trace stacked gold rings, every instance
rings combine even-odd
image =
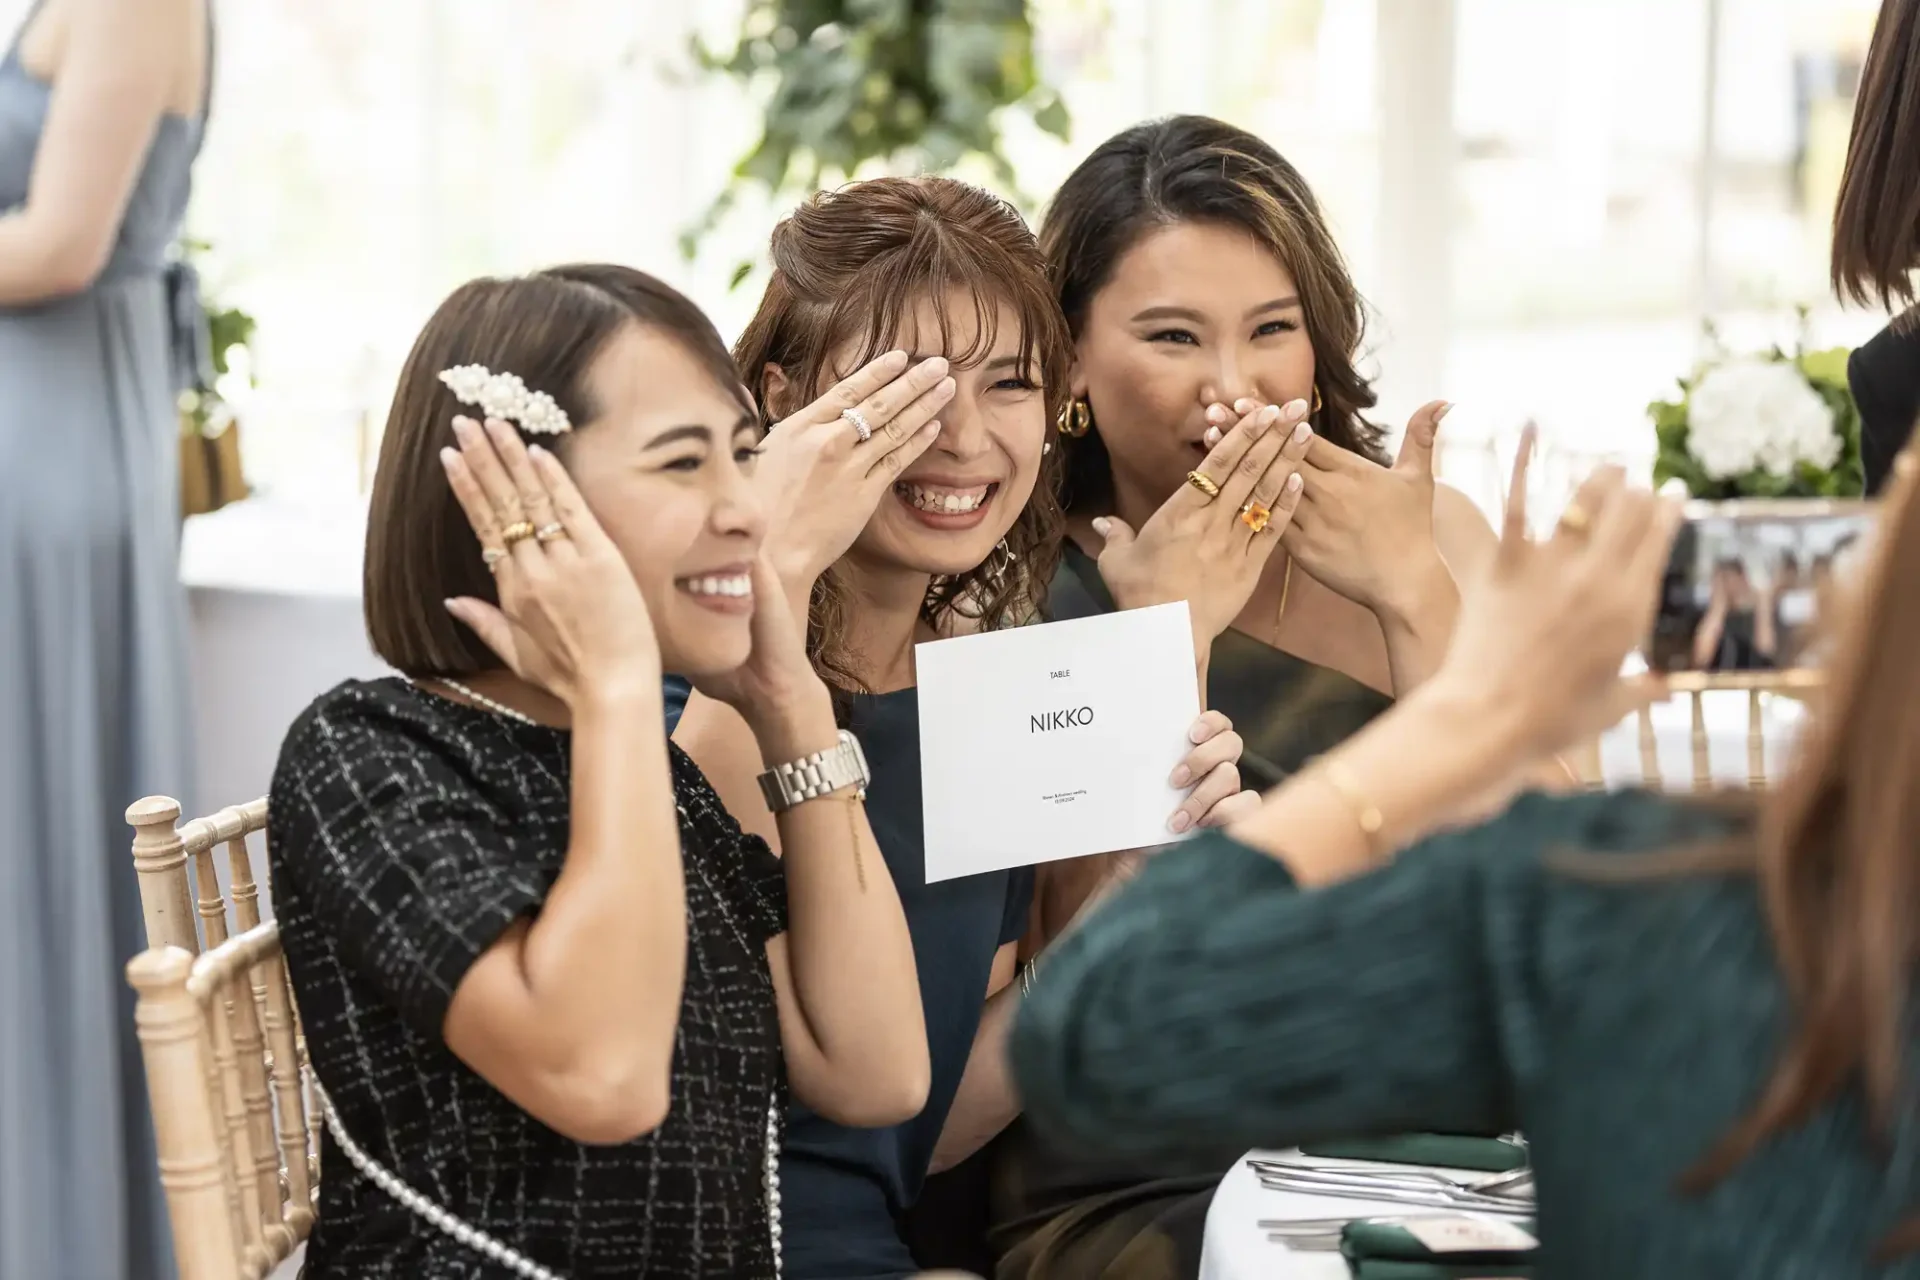
[[[536,528],[531,522],[523,519],[507,525],[501,531],[501,537],[504,546],[509,547],[522,540],[536,536]]]

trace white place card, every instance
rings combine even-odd
[[[1422,1218],[1403,1223],[1405,1230],[1433,1253],[1528,1251],[1538,1247],[1538,1241],[1529,1233],[1513,1223],[1480,1218],[1451,1217],[1447,1218]]]
[[[924,643],[916,651],[927,883],[1067,858],[1172,843],[1167,821],[1185,796],[1167,778],[1192,748],[1187,733],[1200,713],[1190,618],[1185,601],[1165,605]]]

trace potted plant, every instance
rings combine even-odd
[[[249,347],[257,325],[253,317],[241,309],[202,302],[207,332],[210,369],[203,368],[179,395],[181,506],[181,518],[209,513],[248,495],[241,459],[239,426],[232,408],[219,392],[222,381],[230,377],[234,354]],[[189,253],[204,253],[205,245],[189,245]],[[251,386],[251,361],[246,362],[246,378]]]

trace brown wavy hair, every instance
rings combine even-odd
[[[1241,230],[1272,253],[1295,280],[1315,361],[1315,385],[1323,405],[1310,419],[1317,434],[1384,465],[1383,430],[1363,415],[1378,399],[1355,362],[1365,331],[1365,306],[1314,196],[1302,175],[1271,146],[1248,132],[1207,116],[1183,115],[1137,124],[1102,143],[1071,174],[1051,201],[1039,237],[1060,306],[1077,340],[1094,297],[1106,286],[1122,258],[1146,233],[1172,224],[1209,223]],[[1112,495],[1111,463],[1095,419],[1089,433],[1067,443],[1066,506],[1108,503]]]
[[[1914,685],[1914,655],[1920,647],[1920,502],[1916,502],[1916,453],[1911,447],[1895,465],[1896,481],[1883,506],[1874,554],[1857,595],[1838,618],[1827,684],[1792,771],[1759,805],[1756,833],[1716,852],[1728,865],[1756,876],[1778,962],[1795,1011],[1789,1038],[1757,1103],[1682,1181],[1686,1189],[1703,1192],[1725,1177],[1768,1138],[1796,1127],[1856,1083],[1864,1091],[1875,1136],[1888,1134],[1917,1103],[1907,1072],[1913,971],[1920,954],[1920,758],[1920,695]],[[1920,1218],[1909,1217],[1882,1243],[1882,1257],[1920,1251]]]
[[[1067,394],[1072,345],[1052,293],[1036,239],[1015,208],[997,196],[963,182],[940,177],[878,178],[814,195],[775,227],[770,245],[773,273],[757,311],[733,347],[734,363],[773,431],[775,413],[791,413],[890,347],[917,303],[930,302],[940,322],[941,351],[957,369],[987,358],[997,339],[999,304],[1006,303],[1019,318],[1021,360],[1027,376],[1043,388],[1049,443]],[[932,584],[921,614],[935,628],[959,610],[989,630],[1034,619],[1057,564],[1064,525],[1059,500],[1061,449],[1045,452],[1033,494],[1005,537],[1015,571],[994,573],[988,564]],[[851,595],[833,567],[813,587],[807,637],[809,656],[830,686],[863,691],[846,643]],[[977,334],[964,351],[953,350],[952,298],[969,297]],[[797,403],[768,405],[767,366],[782,369]],[[844,368],[832,365],[833,353],[850,342],[857,354]]]
[[[1911,273],[1920,265],[1920,0],[1883,0],[1864,64],[1833,226],[1831,276],[1836,295],[1863,305],[1877,302],[1892,310],[1914,303],[1916,295]]]

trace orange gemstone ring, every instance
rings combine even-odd
[[[1259,534],[1268,529],[1272,512],[1268,506],[1257,501],[1250,501],[1240,509],[1239,519],[1254,533]]]

